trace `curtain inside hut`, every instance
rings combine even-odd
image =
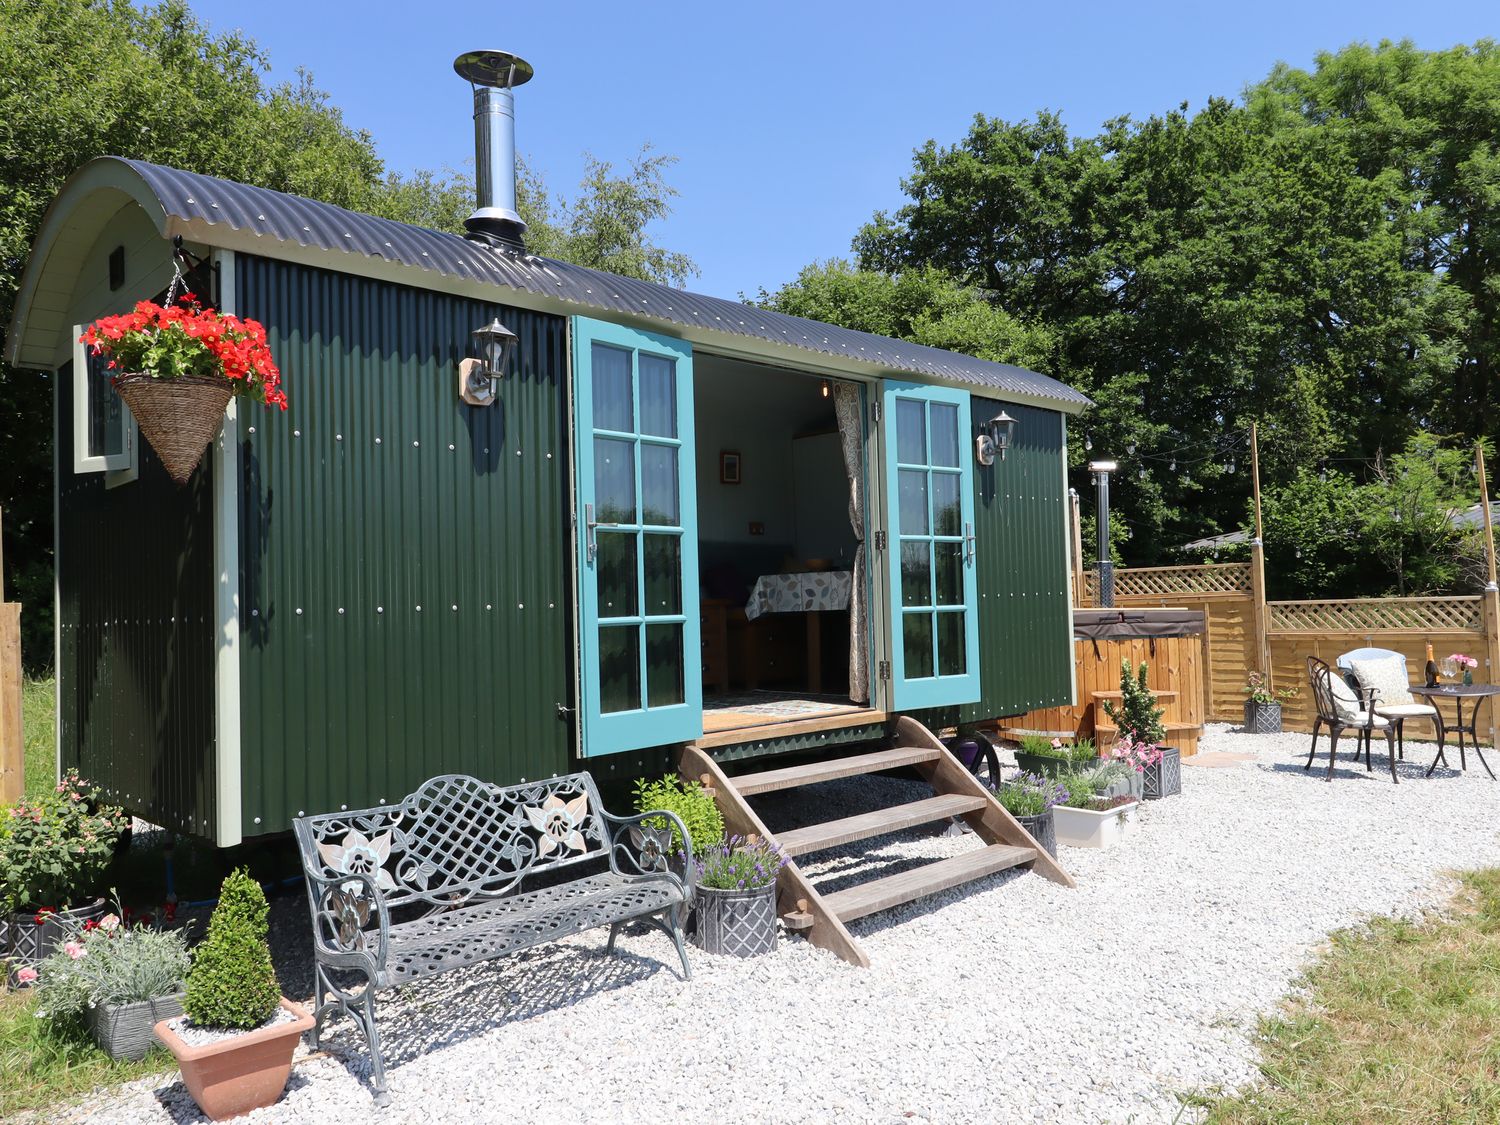
[[[869,700],[869,648],[868,609],[866,597],[866,569],[863,484],[863,415],[861,386],[837,381],[834,385],[836,411],[843,455],[849,486],[849,518],[857,544],[852,571],[849,607],[850,631],[849,694],[852,702],[863,703]]]

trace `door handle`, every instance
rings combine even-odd
[[[594,516],[594,504],[585,504],[587,556],[588,561],[591,565],[596,559],[598,549],[595,529],[601,527],[617,527],[622,525],[616,522],[595,521]]]
[[[973,525],[969,522],[964,522],[965,564],[972,564],[974,560],[977,538],[973,531]]]

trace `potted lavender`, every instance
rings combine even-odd
[[[698,868],[695,902],[697,923],[693,941],[708,953],[747,957],[774,952],[777,944],[776,879],[786,859],[776,846],[753,835],[749,837],[730,836],[725,842],[707,848],[696,860]]]
[[[1069,799],[1068,790],[1055,779],[1032,773],[1021,773],[1011,780],[998,786],[995,792],[998,801],[1054,859],[1058,853],[1053,808]]]

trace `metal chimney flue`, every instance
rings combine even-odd
[[[526,225],[517,211],[515,126],[513,89],[533,78],[533,66],[515,54],[499,51],[475,51],[462,54],[454,62],[455,73],[472,83],[474,103],[477,209],[464,223],[472,239],[524,248],[523,237]]]

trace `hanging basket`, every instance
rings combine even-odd
[[[215,376],[182,376],[170,379],[158,379],[143,373],[126,373],[116,380],[116,388],[135,419],[143,436],[156,453],[171,477],[179,486],[186,484],[219,429],[232,392],[232,385],[228,379]]]

